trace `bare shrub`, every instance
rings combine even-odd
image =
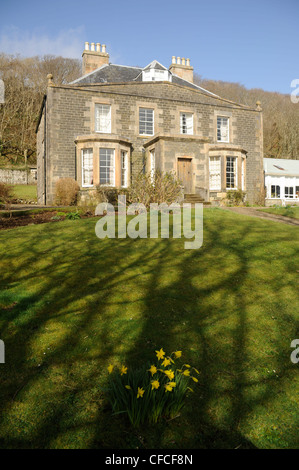
[[[152,179],[150,174],[139,174],[132,185],[129,189],[129,198],[131,203],[142,203],[148,208],[151,203],[156,203],[160,204],[163,202],[170,204],[174,202],[180,202],[182,199],[182,190],[180,182],[177,180],[175,175],[169,172],[163,173],[159,171],[156,171]]]
[[[65,206],[74,205],[77,203],[78,193],[80,189],[78,182],[71,178],[61,178],[56,182],[55,192],[55,196],[56,204]]]
[[[11,200],[13,196],[12,195],[12,186],[9,185],[4,183],[0,182],[0,204],[2,204],[9,203]]]

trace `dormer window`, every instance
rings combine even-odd
[[[172,81],[172,76],[170,72],[164,67],[156,61],[154,61],[142,71],[142,81]]]

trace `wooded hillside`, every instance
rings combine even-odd
[[[0,76],[5,82],[5,104],[0,106],[0,165],[34,163],[36,156],[36,139],[35,130],[43,97],[47,84],[47,74],[52,73],[56,84],[65,84],[81,76],[81,62],[78,60],[52,56],[24,58],[0,54]],[[236,102],[255,107],[256,101],[261,101],[264,119],[264,156],[275,158],[299,158],[299,104],[292,103],[289,95],[264,91],[260,89],[247,90],[243,85],[205,79],[195,74],[194,81],[201,86],[225,98]]]
[[[195,74],[194,81],[195,83],[212,92],[232,101],[250,106],[255,107],[257,101],[261,101],[261,106],[263,110],[264,136],[264,157],[273,158],[288,158],[299,159],[299,104],[293,104],[289,95],[266,91],[261,89],[246,89],[242,84],[203,79],[199,76]]]

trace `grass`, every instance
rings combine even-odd
[[[298,228],[274,222],[239,215],[218,209],[204,209],[204,244],[200,250],[183,250],[184,239],[97,239],[94,232],[95,218],[26,227],[0,233],[1,264],[0,321],[0,336],[6,347],[6,365],[1,364],[0,407],[0,448],[11,448],[229,448],[287,448],[298,447],[298,422],[299,366],[290,361],[290,342],[299,336],[298,263]],[[104,391],[107,381],[107,367],[110,363],[137,367],[152,359],[153,351],[162,347],[168,354],[178,349],[184,352],[183,360],[199,369],[198,381],[179,418],[134,430],[123,415],[112,416]]]
[[[37,186],[35,185],[13,185],[13,196],[16,198],[24,200],[37,201]]]
[[[299,219],[299,206],[295,207],[293,206],[288,206],[284,207],[273,207],[265,209],[262,209],[263,212],[266,212],[272,214],[278,215]]]

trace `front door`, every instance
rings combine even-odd
[[[191,159],[187,158],[178,158],[178,178],[181,182],[184,187],[184,193],[189,194],[192,192],[192,163]]]

